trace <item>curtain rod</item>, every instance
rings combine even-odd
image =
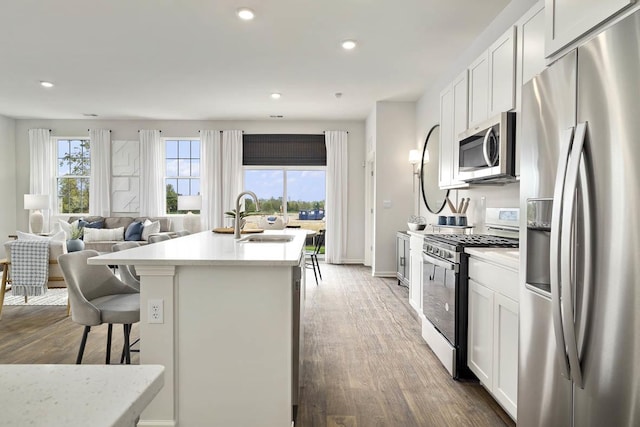
[[[138,130],[138,134],[140,131],[142,130]],[[160,133],[163,131],[159,130]]]
[[[323,134],[327,132],[328,131],[323,131]],[[350,132],[346,131],[344,131],[348,134]]]
[[[92,131],[90,130],[92,129],[87,129],[88,132]],[[112,131],[113,130],[109,130],[110,134]]]

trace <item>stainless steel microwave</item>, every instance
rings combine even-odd
[[[459,152],[457,170],[457,179],[463,181],[485,183],[497,182],[501,183],[515,181],[515,112],[504,112],[460,134],[458,139],[459,143],[458,148]]]

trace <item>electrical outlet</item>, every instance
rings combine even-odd
[[[164,323],[163,308],[163,299],[149,299],[148,302],[148,323],[153,323],[160,324]]]

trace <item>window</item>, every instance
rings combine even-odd
[[[243,136],[244,188],[255,192],[260,202],[260,212],[266,215],[283,217],[285,223],[315,230],[325,227],[323,222],[325,203],[326,149],[323,135],[289,134],[249,134]],[[255,205],[250,198],[245,198],[245,207],[247,211],[255,210]]]
[[[57,138],[57,181],[58,213],[89,213],[90,155],[90,139],[71,139]]]
[[[200,140],[196,139],[165,139],[166,147],[166,205],[168,214],[187,213],[182,211],[178,211],[177,199],[179,195],[200,195]],[[199,211],[193,211],[193,213],[199,213]]]

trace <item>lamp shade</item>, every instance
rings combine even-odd
[[[200,195],[193,196],[178,196],[178,210],[187,211],[200,210],[202,205],[202,200]]]
[[[409,153],[409,163],[412,164],[416,164],[420,162],[420,154],[419,150],[415,149],[411,149]]]
[[[49,208],[49,195],[24,194],[24,209],[31,210],[45,209]]]

